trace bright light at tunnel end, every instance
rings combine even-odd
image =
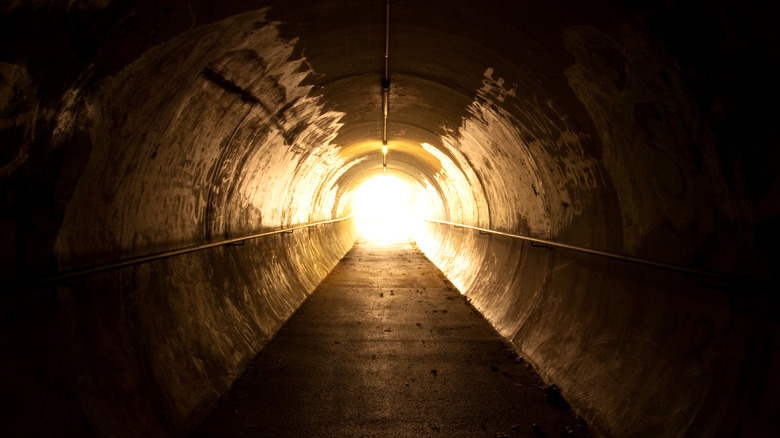
[[[378,243],[389,244],[403,242],[415,242],[422,228],[422,222],[429,212],[429,208],[413,186],[396,177],[389,175],[383,175],[371,178],[356,189],[353,195],[353,206],[357,225],[361,238]]]

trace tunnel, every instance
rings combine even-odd
[[[43,0],[0,3],[0,243],[2,250],[3,431],[6,436],[187,436],[203,421],[244,370],[353,245],[358,235],[358,190],[374,178],[396,178],[424,207],[414,236],[420,249],[547,384],[555,384],[596,437],[755,437],[780,435],[777,279],[780,214],[777,5],[758,1],[430,1]]]

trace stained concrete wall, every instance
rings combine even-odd
[[[505,337],[550,380],[555,383],[598,433],[610,436],[753,436],[771,425],[778,405],[766,400],[778,388],[770,376],[776,373],[776,302],[768,279],[776,258],[761,247],[776,237],[755,214],[764,200],[750,207],[745,193],[760,187],[734,186],[733,169],[723,154],[749,154],[755,132],[747,135],[737,152],[723,145],[728,115],[703,105],[661,46],[637,32],[620,40],[590,26],[571,26],[563,32],[563,44],[574,60],[564,71],[569,87],[596,127],[601,148],[593,149],[590,134],[575,124],[572,108],[556,108],[556,99],[524,100],[512,69],[501,75],[490,67],[460,126],[440,140],[458,164],[436,175],[441,186],[449,188],[450,214],[439,219],[692,268],[745,276],[755,281],[727,284],[556,249],[540,249],[520,241],[432,223],[419,239],[420,247]],[[757,154],[773,160],[775,146],[768,146]],[[724,76],[737,74],[727,66]]]
[[[757,436],[777,433],[778,356],[776,299],[770,285],[776,278],[779,206],[777,106],[775,31],[768,6],[648,2],[632,9],[614,2],[422,2],[392,1],[389,172],[409,181],[429,198],[436,218],[758,280],[754,286],[699,283],[696,278],[432,224],[418,240],[428,255],[550,383],[556,383],[579,413],[603,436]],[[376,2],[169,2],[95,2],[3,5],[0,26],[1,249],[4,287],[60,270],[347,215],[356,185],[381,171],[381,77],[384,49],[384,5]],[[4,389],[3,430],[102,436],[184,435],[199,422],[253,356],[352,244],[355,224],[344,222],[85,278],[84,283],[2,294],[4,374],[13,377]]]
[[[539,247],[510,237],[490,236],[466,229],[431,223],[428,230],[433,239],[456,244],[431,245],[426,253],[455,279],[470,266],[478,266],[480,274],[461,287],[471,301],[529,362],[533,363],[549,382],[555,382],[595,432],[608,436],[758,436],[773,430],[774,402],[769,400],[776,390],[772,383],[777,367],[774,338],[777,327],[775,307],[751,291],[692,276],[561,249]]]
[[[14,276],[22,285],[54,271],[70,269],[331,219],[336,178],[350,167],[330,143],[342,113],[325,111],[300,80],[309,73],[301,61],[291,60],[292,42],[279,36],[277,28],[265,19],[265,9],[197,28],[151,49],[123,69],[88,86],[71,88],[35,121],[48,127],[46,150],[36,150],[33,140],[19,142],[18,159],[5,164],[7,187],[35,181],[67,203],[67,208],[45,208],[46,199],[19,200],[4,212],[16,211],[18,220],[35,208],[52,223],[45,232],[26,240],[25,229],[40,230],[40,223],[19,220],[3,231],[17,236],[3,244],[36,245],[33,252],[9,247]],[[3,431],[19,435],[184,436],[203,419],[248,363],[351,247],[356,236],[353,219],[247,241],[241,246],[222,247],[87,277],[72,284],[12,291],[3,297],[4,376],[12,376],[4,387]],[[34,93],[24,66],[4,64],[6,93]],[[37,160],[45,161],[53,174],[28,175]],[[15,117],[18,124],[26,121],[24,113]]]
[[[347,222],[249,241],[241,246],[223,247],[154,262],[116,272],[90,276],[81,284],[40,291],[27,291],[24,296],[4,297],[4,342],[7,354],[3,369],[6,376],[3,430],[26,436],[58,435],[79,436],[184,436],[203,419],[255,355],[351,247],[355,237],[353,224]]]

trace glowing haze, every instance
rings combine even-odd
[[[365,182],[356,189],[353,195],[353,205],[359,231],[361,236],[370,240],[388,243],[403,241],[415,240],[415,236],[419,230],[423,219],[429,213],[427,204],[424,198],[420,196],[413,186],[396,177],[389,176],[377,176]]]

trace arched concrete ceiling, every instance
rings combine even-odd
[[[744,271],[760,258],[742,250],[741,240],[759,241],[752,224],[776,213],[767,198],[774,151],[761,151],[757,144],[775,139],[775,132],[759,124],[759,111],[772,112],[751,82],[775,70],[775,53],[749,57],[769,31],[750,7],[737,10],[739,19],[718,7],[647,4],[632,9],[614,2],[431,2],[393,1],[390,19],[390,168],[436,185],[447,211],[441,218],[550,238],[561,237],[577,244],[728,271],[745,259]],[[9,136],[25,137],[20,150],[7,150],[3,174],[13,174],[35,143],[35,131],[50,126],[56,142],[91,158],[68,166],[60,186],[75,187],[80,165],[87,167],[80,186],[112,186],[111,198],[133,197],[136,209],[118,201],[106,215],[133,222],[119,247],[163,245],[238,231],[259,220],[267,227],[331,217],[352,185],[377,171],[382,125],[380,82],[384,63],[385,2],[223,2],[217,5],[171,1],[159,3],[98,2],[31,7],[19,4],[4,5],[4,92]],[[718,137],[754,102],[750,147],[731,148]],[[105,199],[83,187],[70,204],[73,227],[88,227],[76,211],[105,208]],[[696,42],[710,48],[701,59],[689,57],[693,44],[676,40],[690,16],[702,23]],[[135,215],[144,205],[177,205],[167,226]],[[653,248],[654,235],[685,242],[682,251]],[[719,47],[750,63],[717,63],[714,54]],[[10,104],[21,93],[40,100],[37,107]],[[190,192],[184,197],[170,184],[175,173]],[[79,234],[66,219],[59,242]],[[742,179],[727,167],[737,155],[741,167]],[[33,31],[23,40],[8,38],[24,29]],[[755,202],[755,209],[741,206],[745,195]],[[104,231],[85,230],[103,242]],[[141,189],[160,176],[155,190]],[[289,162],[288,171],[274,166],[280,160]],[[192,215],[194,229],[179,218]]]

